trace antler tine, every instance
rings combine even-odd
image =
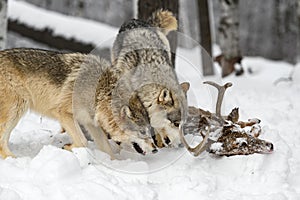
[[[186,141],[184,137],[184,134],[182,125],[181,123],[179,130],[180,139],[188,151],[194,155],[195,157],[199,155],[204,151],[206,150],[209,137],[209,130],[203,139],[198,145],[194,147],[190,147],[188,143]],[[213,86],[217,88],[218,90],[218,97],[216,107],[216,112],[217,118],[218,118],[222,119],[221,114],[221,107],[224,95],[225,92],[227,88],[232,86],[232,83],[226,83],[225,85],[221,86],[216,83],[210,81],[206,81],[205,84],[208,84]]]
[[[190,147],[188,143],[186,141],[184,137],[184,134],[182,124],[179,129],[180,137],[181,140],[184,145],[188,151],[194,155],[195,157],[199,155],[204,151],[206,150],[206,145],[209,137],[209,133],[207,133],[201,142],[197,146],[192,148],[193,147]]]
[[[232,86],[232,83],[230,82],[227,83],[222,86],[214,82],[210,81],[205,81],[204,84],[208,84],[213,86],[217,88],[218,92],[218,96],[216,106],[216,115],[219,117],[221,117],[221,107],[225,91],[226,91],[226,89]]]

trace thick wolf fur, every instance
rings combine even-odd
[[[113,157],[112,151],[107,139],[107,134],[114,140],[132,144],[141,142],[145,143],[146,139],[140,139],[140,132],[144,133],[151,130],[149,123],[148,117],[143,110],[143,106],[138,96],[133,94],[128,100],[126,105],[121,106],[118,114],[114,116],[111,107],[111,96],[112,90],[118,79],[118,72],[106,61],[95,56],[76,53],[65,54],[56,52],[33,49],[12,49],[10,50],[0,51],[0,155],[3,157],[14,156],[9,148],[8,143],[11,132],[25,112],[29,109],[41,114],[58,120],[72,138],[73,143],[65,148],[82,147],[87,146],[87,141],[78,125],[80,124],[84,126],[92,137],[100,150],[108,153]],[[149,145],[141,144],[148,147],[147,152],[154,150],[149,141]],[[74,92],[78,94],[72,100]],[[101,75],[99,80],[97,75]],[[134,112],[139,109],[140,112]],[[122,131],[119,127],[123,127]],[[145,130],[141,130],[144,126]]]
[[[75,118],[82,124],[91,126],[94,123],[96,127],[102,128],[106,134],[114,141],[119,144],[121,143],[130,147],[143,154],[154,152],[157,151],[150,137],[145,137],[152,134],[153,129],[150,125],[150,120],[142,103],[135,92],[130,90],[127,88],[117,88],[117,82],[120,78],[120,72],[106,63],[96,64],[93,63],[93,59],[89,58],[81,65],[80,72],[77,76],[74,86],[73,103],[73,109]],[[119,89],[118,96],[113,96],[115,90]],[[144,150],[139,149],[140,146],[145,146]],[[87,132],[92,132],[89,128]]]
[[[170,60],[171,55],[168,41],[165,35],[170,31],[177,29],[177,21],[169,11],[158,11],[146,22],[139,20],[131,20],[122,26],[113,47],[112,56],[112,67],[105,61],[95,56],[80,54],[65,54],[54,52],[30,49],[19,49],[0,51],[0,154],[4,157],[13,156],[8,146],[10,133],[24,113],[29,109],[58,120],[72,138],[73,142],[68,148],[87,146],[87,141],[80,129],[79,124],[83,125],[89,132],[99,148],[113,156],[107,137],[108,134],[114,141],[132,145],[138,152],[143,154],[156,151],[151,138],[153,130],[150,124],[155,128],[156,133],[160,135],[162,145],[179,145],[178,123],[186,116],[186,98],[179,84]],[[95,82],[99,74],[99,79]],[[73,93],[82,95],[73,95]]]
[[[166,36],[170,31],[177,29],[177,21],[171,12],[160,10],[156,12],[146,21],[134,19],[124,23],[121,27],[113,46],[111,59],[114,66],[120,70],[127,70],[127,76],[121,85],[129,85],[125,83],[130,81],[132,90],[136,91],[147,111],[150,118],[151,124],[155,129],[156,134],[161,137],[154,137],[160,141],[156,141],[157,146],[178,146],[180,142],[178,127],[181,121],[186,115],[186,110],[187,104],[185,95],[179,84],[171,62],[171,55],[169,43]]]

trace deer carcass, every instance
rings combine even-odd
[[[228,116],[221,116],[221,106],[224,94],[227,88],[231,87],[233,83],[226,83],[225,85],[221,86],[213,82],[207,81],[203,83],[215,86],[218,90],[218,97],[216,105],[216,112],[214,113],[193,107],[188,107],[188,116],[186,122],[181,124],[180,128],[180,135],[182,143],[187,149],[190,152],[195,156],[197,156],[206,150],[213,154],[225,156],[242,155],[246,155],[256,153],[271,153],[273,150],[273,144],[264,140],[258,138],[261,132],[260,121],[259,119],[251,119],[246,122],[242,121],[239,121],[239,112],[238,108],[234,108]],[[184,135],[187,134],[200,135],[204,138],[197,146],[191,147],[186,141]]]

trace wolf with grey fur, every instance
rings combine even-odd
[[[179,135],[179,131],[178,127],[180,123],[186,116],[187,104],[185,95],[179,83],[171,61],[171,53],[168,39],[165,37],[169,32],[177,29],[177,20],[170,11],[158,10],[146,21],[135,19],[125,22],[121,27],[113,46],[111,59],[114,66],[121,70],[125,70],[128,72],[118,82],[119,88],[130,87],[132,91],[136,91],[138,96],[146,109],[149,116],[151,125],[155,130],[156,135],[154,137],[156,145],[160,147],[167,146],[177,146],[181,143]]]

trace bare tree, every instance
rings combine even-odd
[[[6,41],[7,27],[7,0],[0,0],[0,49],[4,49],[6,45]]]
[[[212,55],[211,33],[210,27],[209,8],[208,1],[206,0],[198,0],[198,16],[199,20],[200,43],[203,49],[201,49],[202,67],[204,76],[209,75],[213,75],[214,73],[213,68],[213,64],[211,59]],[[210,56],[207,56],[207,52],[208,54]]]
[[[239,0],[219,0],[221,7],[219,31],[220,46],[222,53],[220,56],[216,57],[216,61],[219,63],[222,68],[222,77],[226,76],[232,73],[235,69],[235,65],[237,64],[241,65],[242,58],[239,43],[239,9],[238,11]],[[240,73],[242,73],[242,68],[240,68]]]
[[[141,19],[145,20],[149,18],[153,12],[159,9],[165,9],[171,11],[177,19],[178,21],[178,16],[179,4],[178,0],[139,0],[138,3],[138,18]],[[172,63],[175,68],[175,56],[177,45],[177,36],[175,32],[172,32],[167,35],[168,40],[169,38],[172,55]]]

